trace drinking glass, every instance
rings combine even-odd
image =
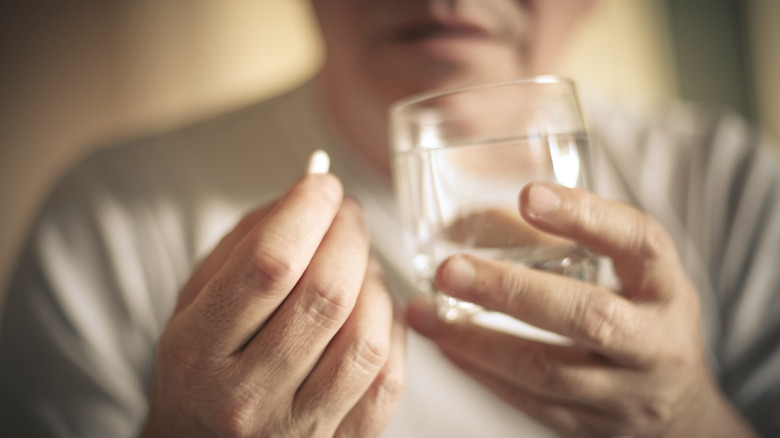
[[[597,256],[574,242],[539,231],[523,220],[519,212],[519,195],[523,186],[533,181],[546,181],[587,190],[591,189],[591,170],[588,141],[574,83],[568,79],[552,76],[541,76],[506,82],[487,84],[414,96],[395,103],[390,110],[390,130],[394,187],[406,241],[419,289],[436,295],[437,314],[444,320],[452,320],[481,311],[479,306],[455,299],[435,290],[434,279],[436,268],[446,258],[457,253],[467,253],[490,259],[498,259],[595,283],[598,263]]]

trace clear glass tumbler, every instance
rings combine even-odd
[[[541,76],[507,82],[487,84],[414,96],[395,103],[390,111],[390,132],[393,161],[393,179],[407,245],[420,289],[435,294],[439,318],[452,320],[481,311],[478,306],[449,297],[435,290],[433,279],[438,265],[446,258],[457,253],[470,253],[484,258],[499,259],[592,282],[596,281],[598,262],[596,255],[571,241],[539,231],[524,221],[519,212],[519,195],[523,186],[534,181],[547,181],[588,190],[592,187],[588,140],[574,84],[568,79],[552,76]]]

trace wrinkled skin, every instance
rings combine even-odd
[[[369,258],[369,247],[360,207],[354,200],[342,198],[341,184],[331,175],[313,175],[300,180],[278,203],[252,211],[209,255],[182,290],[176,310],[157,346],[154,383],[150,395],[150,412],[144,432],[145,436],[320,436],[368,437],[379,435],[389,421],[404,386],[404,327],[393,315],[393,308],[378,263]]]
[[[299,181],[276,205],[260,208],[246,217],[195,272],[181,294],[179,305],[158,345],[146,436],[379,436],[389,420],[404,383],[403,325],[395,321],[379,268],[371,262],[359,208],[350,200],[343,201],[339,184],[327,175]],[[441,264],[436,285],[447,293],[511,314],[572,339],[572,345],[548,345],[504,335],[470,323],[442,324],[426,302],[413,303],[406,314],[414,328],[437,343],[452,362],[513,405],[567,436],[750,436],[750,430],[717,389],[706,366],[698,323],[697,294],[684,274],[667,234],[652,219],[634,210],[585,193],[547,187],[561,197],[553,209],[533,187],[524,190],[520,209],[526,221],[544,232],[576,241],[614,259],[622,284],[621,293],[496,262],[458,256]],[[555,59],[569,31],[593,1],[578,0],[310,0],[322,31],[327,57],[315,82],[323,112],[344,138],[344,147],[371,171],[388,176],[386,109],[396,99],[426,90],[554,72]]]
[[[591,284],[498,261],[490,261],[460,254],[445,261],[437,271],[436,286],[446,294],[497,310],[571,339],[566,345],[549,344],[497,332],[465,320],[450,324],[439,321],[431,304],[421,301],[410,304],[408,319],[413,328],[434,341],[453,362],[500,397],[566,436],[577,437],[627,436],[636,437],[725,437],[754,436],[752,432],[721,394],[707,365],[700,327],[698,295],[680,265],[673,242],[656,221],[630,207],[599,198],[587,192],[544,183],[534,183],[523,189],[519,207],[524,219],[542,231],[573,240],[611,258],[622,286],[619,294]]]

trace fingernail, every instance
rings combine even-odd
[[[561,200],[558,194],[541,184],[532,185],[528,194],[528,207],[531,213],[537,216],[541,216],[549,214],[557,210],[560,205]]]
[[[441,282],[439,287],[446,292],[452,294],[462,294],[468,292],[471,288],[474,282],[476,272],[474,266],[462,256],[454,256],[447,261],[444,266],[440,278]]]
[[[431,332],[439,322],[438,315],[437,317],[435,306],[430,300],[422,299],[414,299],[408,303],[406,311],[406,322],[415,330],[423,334]]]

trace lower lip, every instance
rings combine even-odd
[[[473,48],[484,47],[484,45],[495,42],[486,36],[472,33],[454,32],[443,32],[437,34],[419,38],[401,41],[400,44],[436,55],[451,54],[456,54],[464,50],[469,50]]]

